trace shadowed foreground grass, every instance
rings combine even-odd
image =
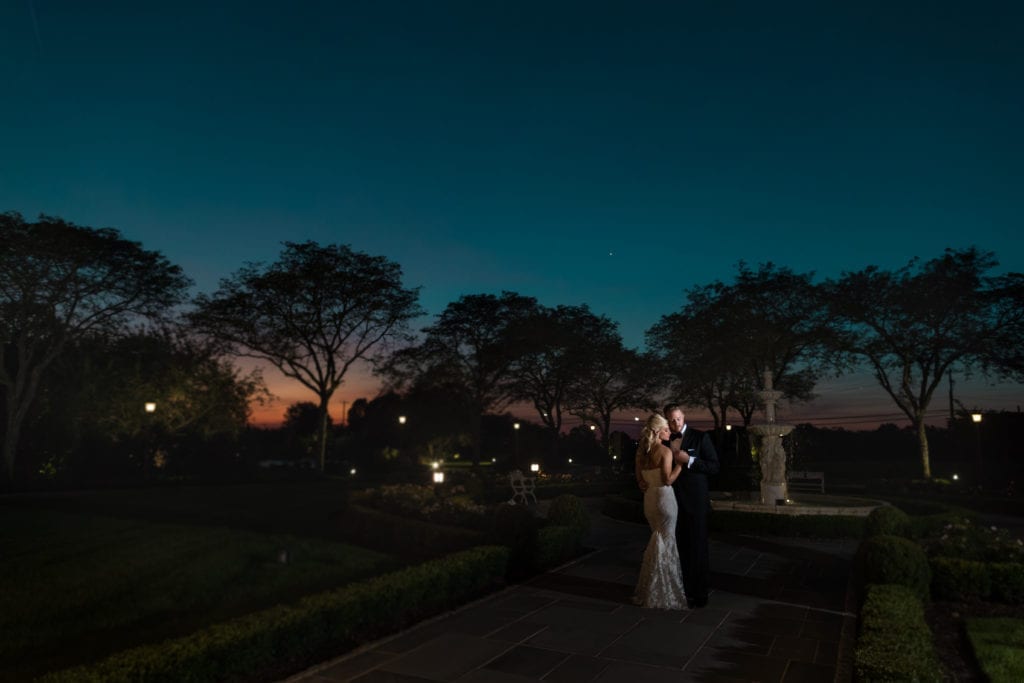
[[[189,632],[198,627],[372,575],[395,565],[387,555],[333,541],[220,527],[170,524],[141,519],[119,518],[84,512],[0,505],[0,633],[0,680],[23,679],[42,672],[92,660],[131,646]],[[278,563],[279,550],[288,549],[289,563]]]
[[[985,674],[995,683],[1016,683],[1024,680],[1024,620],[1009,618],[972,618],[967,620],[966,626],[968,635],[978,661]]]

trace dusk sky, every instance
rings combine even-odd
[[[608,2],[450,1],[294,2],[0,0],[0,211],[55,215],[84,226],[114,227],[179,264],[204,292],[246,262],[275,260],[284,240],[342,243],[401,263],[406,286],[422,286],[421,303],[432,317],[460,295],[513,290],[549,305],[583,303],[618,322],[627,345],[640,347],[646,329],[679,307],[688,288],[734,277],[737,262],[774,262],[823,279],[870,265],[892,268],[972,245],[997,253],[1001,272],[1024,270],[1024,2]],[[822,418],[853,427],[896,420],[896,408],[870,378],[854,377],[819,385],[820,399],[807,406],[779,410],[784,419]],[[1012,410],[1024,402],[1024,387],[958,383],[956,396],[968,406]],[[279,401],[259,421],[277,420],[288,404],[313,394],[268,375]],[[364,372],[338,390],[336,405],[377,392]],[[932,407],[940,412],[949,405],[944,390]]]

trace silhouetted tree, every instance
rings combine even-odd
[[[322,471],[324,466],[329,401],[355,361],[372,360],[390,341],[404,339],[408,321],[421,314],[417,290],[402,287],[400,266],[382,256],[371,256],[344,245],[321,245],[310,241],[302,243],[287,242],[279,260],[272,264],[248,264],[225,280],[213,295],[200,295],[190,319],[197,329],[228,344],[235,354],[267,361],[286,376],[296,380],[317,394],[321,415],[319,464]]]
[[[138,330],[116,338],[95,334],[69,343],[40,385],[37,407],[27,424],[25,437],[49,460],[55,476],[61,468],[51,463],[62,462],[76,470],[76,476],[89,476],[93,455],[83,443],[102,444],[109,463],[159,436],[161,447],[168,448],[185,438],[197,442],[215,439],[232,440],[245,428],[251,404],[262,400],[266,393],[258,370],[243,374],[209,345],[169,328]],[[134,460],[149,469],[156,443]],[[146,402],[154,402],[156,410],[150,414],[143,409]]]
[[[525,343],[520,323],[538,311],[536,299],[507,291],[498,296],[488,294],[466,295],[449,304],[434,324],[424,329],[424,338],[421,343],[395,353],[382,371],[393,387],[400,388],[415,385],[440,389],[465,398],[474,416],[469,430],[472,441],[474,464],[478,464],[481,456],[481,418],[486,413],[500,411],[514,400],[512,367],[515,360],[523,351]]]
[[[579,387],[578,379],[589,367],[595,340],[601,339],[609,329],[614,329],[614,323],[606,317],[593,314],[586,305],[576,306],[561,305],[554,308],[539,307],[536,313],[523,320],[518,334],[524,341],[524,347],[513,363],[512,394],[515,400],[530,402],[549,431],[553,456],[556,460],[565,406],[574,399],[573,391]]]
[[[656,409],[656,404],[652,397],[659,383],[658,367],[654,359],[643,356],[636,351],[625,347],[613,322],[592,339],[582,363],[583,367],[575,379],[568,403],[568,412],[585,420],[594,422],[601,431],[601,442],[604,452],[608,455],[612,418],[615,412],[631,408]]]
[[[976,365],[1001,375],[1020,377],[1020,339],[1024,337],[1024,276],[1014,273],[1002,276],[986,275],[998,264],[993,253],[971,248],[963,250],[947,249],[943,256],[922,263],[917,258],[893,273],[872,266],[825,283],[829,309],[843,333],[836,347],[869,367],[880,385],[911,422],[917,433],[923,477],[931,478],[928,436],[924,420],[934,393],[949,371],[968,371]]]
[[[720,434],[726,423],[728,408],[735,408],[748,426],[756,408],[761,406],[756,392],[762,388],[765,369],[772,372],[773,386],[791,401],[810,400],[815,382],[827,357],[831,332],[811,274],[799,274],[767,262],[754,271],[740,262],[735,280],[730,284],[719,282],[690,289],[682,311],[664,316],[647,333],[648,344],[662,362],[667,385],[673,398],[687,405],[701,405],[709,410]]]
[[[22,423],[37,392],[42,376],[70,341],[92,333],[115,330],[145,318],[159,319],[183,299],[190,281],[158,252],[144,250],[139,243],[124,239],[116,229],[79,226],[56,217],[42,216],[35,222],[26,222],[19,213],[0,213],[0,384],[5,388],[3,454],[7,478],[14,478],[16,453]]]
[[[299,446],[302,452],[310,453],[314,447],[319,451],[319,439],[321,435],[322,415],[318,404],[307,401],[290,404],[285,412],[284,419],[281,427],[292,446]],[[328,414],[327,426],[329,434],[333,423]]]
[[[282,424],[282,428],[293,433],[298,436],[309,436],[316,437],[319,431],[321,420],[319,406],[312,402],[305,401],[292,404],[287,407]],[[328,426],[332,426],[332,421],[328,415]]]

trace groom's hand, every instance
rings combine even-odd
[[[688,465],[690,457],[686,451],[681,450],[681,444],[677,444],[673,443],[672,448],[672,454],[674,461],[679,463],[684,466]]]

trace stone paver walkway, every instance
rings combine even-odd
[[[648,610],[633,606],[630,601],[648,531],[644,526],[611,520],[596,512],[597,501],[589,501],[595,526],[588,543],[595,551],[570,564],[298,674],[287,683],[357,682],[362,683],[424,683],[430,681],[456,681],[460,683],[591,682],[751,682],[849,681],[856,618],[847,604],[847,585],[856,542],[712,535],[712,592],[707,608],[683,611]]]

